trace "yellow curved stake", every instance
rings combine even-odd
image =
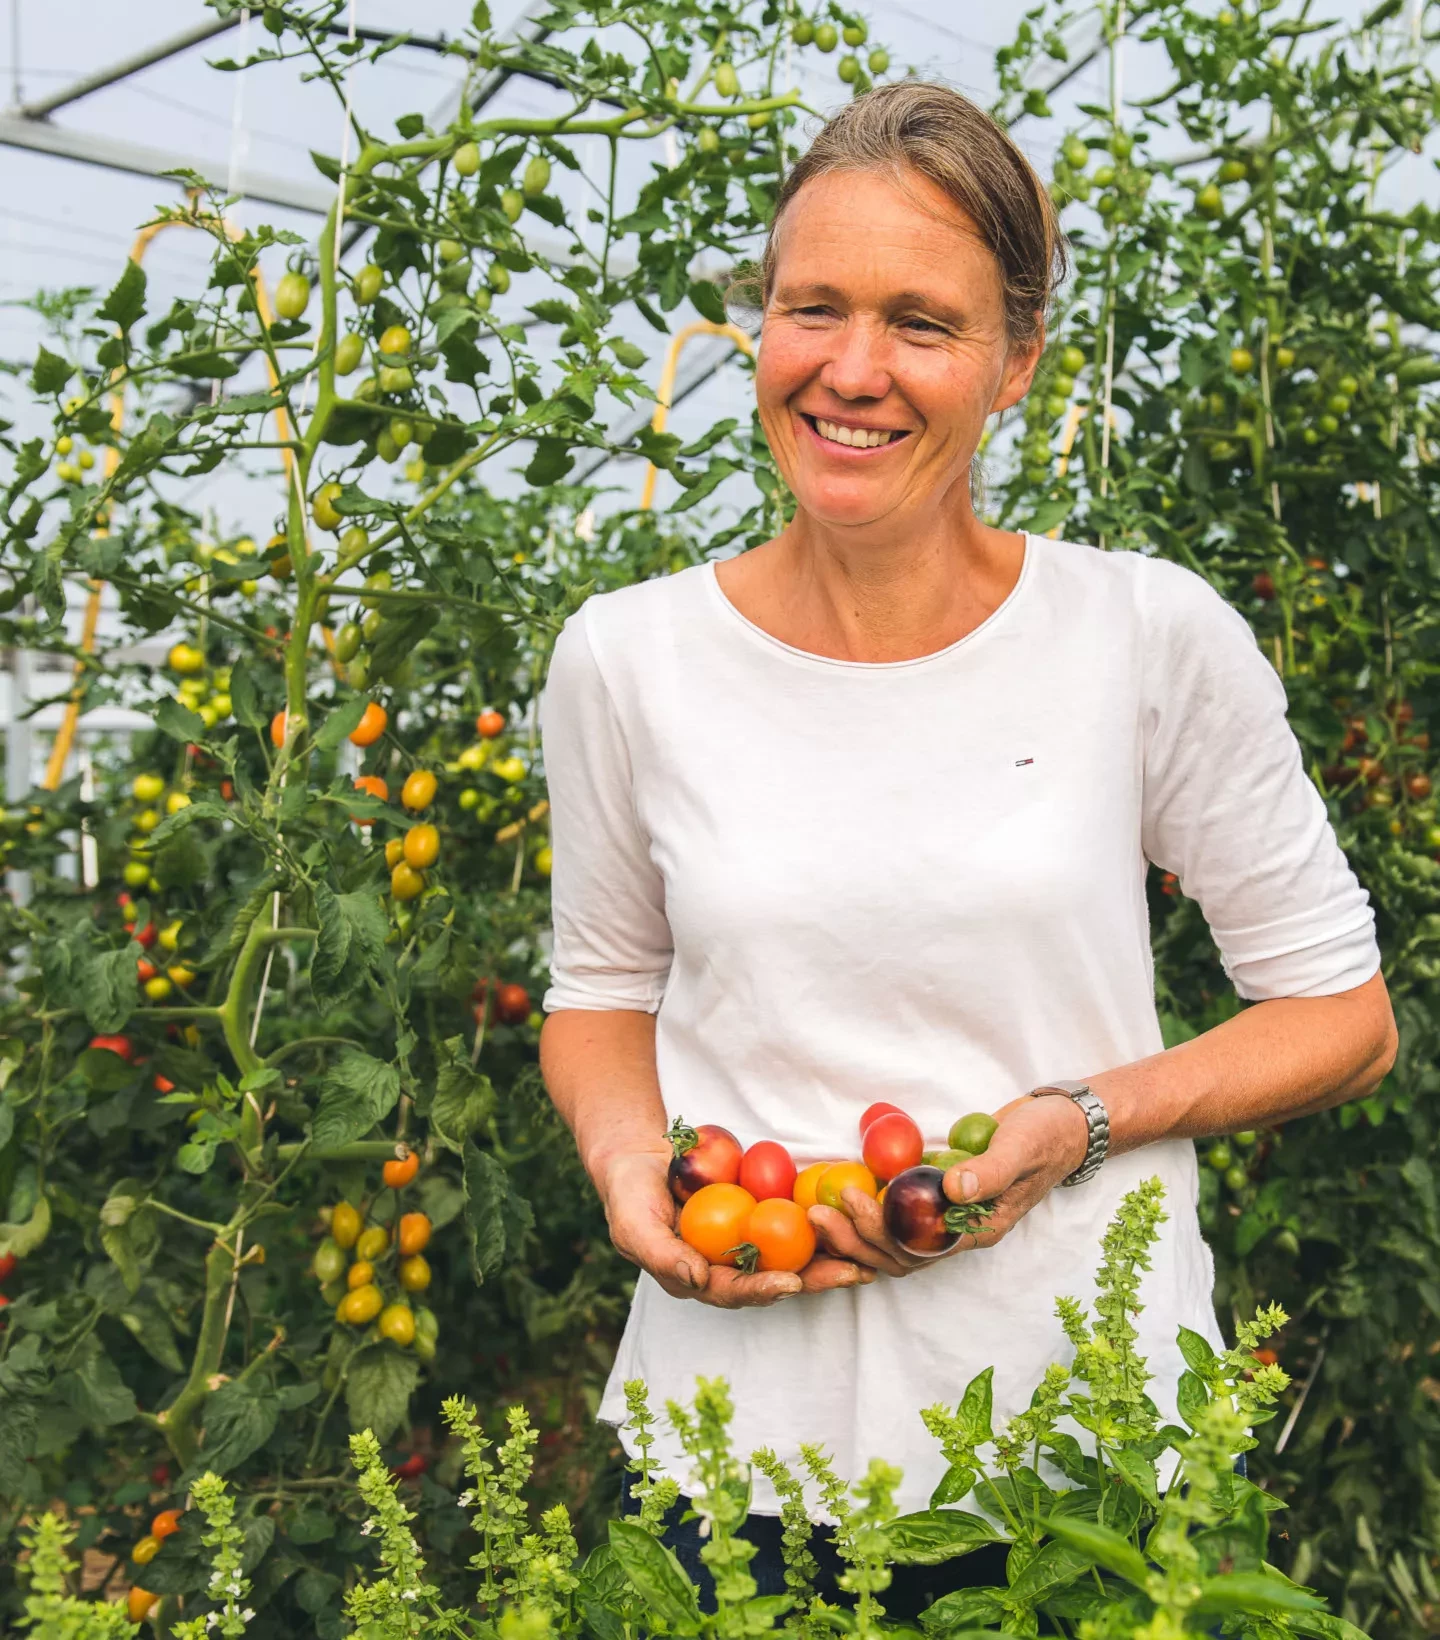
[[[747,356],[753,358],[755,353],[754,343],[747,333],[733,324],[717,324],[702,320],[690,324],[677,333],[670,344],[658,388],[656,408],[650,425],[657,434],[665,430],[671,403],[680,356],[688,342],[699,335],[728,337]],[[647,468],[640,504],[642,511],[653,507],[658,471],[653,462]]]
[[[42,789],[53,791],[59,786],[72,747],[80,713],[81,693],[79,682],[86,668],[83,657],[75,662],[74,675],[76,682],[54,741],[42,782]],[[92,580],[82,623],[80,646],[82,657],[93,652],[104,587],[104,582]],[[166,228],[199,226],[188,221],[168,220],[150,224],[139,231],[129,254],[132,261],[139,265],[153,239]],[[273,313],[263,276],[257,267],[254,273],[258,311],[267,329],[273,321]],[[111,427],[118,434],[124,423],[124,384],[111,392]],[[104,477],[112,477],[121,459],[118,444],[105,447]],[[288,440],[291,436],[289,419],[283,405],[277,405],[274,412],[279,439]],[[287,445],[282,451],[287,487],[292,480],[294,453]],[[227,221],[224,226],[228,238],[239,239],[242,230]],[[267,355],[267,371],[273,388],[279,380]],[[95,531],[96,536],[108,535],[108,526],[101,524]]]

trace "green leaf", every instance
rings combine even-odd
[[[1149,1578],[1149,1569],[1143,1556],[1123,1536],[1097,1523],[1074,1518],[1050,1515],[1041,1524],[1059,1542],[1109,1570],[1139,1588],[1144,1589]]]
[[[359,724],[369,703],[365,696],[357,694],[327,715],[314,737],[314,745],[321,750],[335,750]]]
[[[104,1428],[128,1422],[135,1417],[137,1409],[134,1397],[95,1333],[85,1338],[73,1367],[56,1378],[56,1388],[62,1398],[90,1424]]]
[[[262,729],[269,723],[269,717],[261,703],[249,659],[242,656],[232,666],[230,689],[233,715],[238,723],[247,728]]]
[[[346,1383],[346,1403],[351,1428],[357,1431],[368,1428],[383,1443],[407,1420],[410,1398],[419,1381],[421,1363],[412,1355],[404,1353],[388,1342],[363,1345],[350,1359]]]
[[[1006,1590],[990,1587],[969,1587],[955,1590],[937,1600],[919,1613],[920,1624],[929,1633],[950,1640],[962,1640],[976,1630],[1000,1624],[1006,1615],[1003,1597]]]
[[[67,360],[40,346],[31,378],[31,387],[38,396],[47,397],[58,393],[68,383],[74,368]]]
[[[1093,1558],[1086,1552],[1059,1541],[1052,1541],[1042,1547],[1010,1583],[1009,1600],[1012,1604],[1022,1603],[1032,1606],[1047,1599],[1090,1570]]]
[[[469,1141],[464,1148],[463,1176],[466,1202],[466,1218],[473,1268],[477,1281],[482,1282],[499,1270],[507,1254],[517,1251],[525,1231],[533,1224],[533,1213],[528,1202],[513,1191],[507,1172],[494,1156]]]
[[[127,332],[145,312],[146,276],[139,262],[127,259],[119,279],[96,312],[97,319],[115,324],[121,332]]]
[[[1182,1325],[1178,1330],[1177,1340],[1181,1354],[1187,1366],[1203,1378],[1215,1366],[1216,1356],[1211,1345],[1203,1336]]]
[[[206,1400],[203,1411],[204,1439],[200,1462],[204,1468],[219,1474],[228,1473],[266,1445],[277,1426],[280,1407],[275,1395],[260,1379],[235,1379],[224,1385]]]
[[[615,339],[610,342],[611,351],[619,363],[631,370],[638,370],[648,362],[648,355],[638,345],[622,339]]]
[[[26,1258],[40,1247],[48,1236],[51,1225],[51,1210],[48,1198],[43,1192],[37,1198],[28,1219],[21,1223],[0,1223],[0,1256],[11,1254],[18,1259]]]
[[[716,324],[726,324],[728,319],[721,290],[714,282],[707,280],[691,282],[689,289],[689,296],[692,303],[702,317]]]
[[[159,1215],[145,1204],[146,1186],[136,1178],[123,1178],[113,1184],[100,1210],[100,1241],[107,1254],[118,1269],[127,1290],[132,1296],[138,1291],[150,1262],[160,1247]]]
[[[137,996],[136,963],[141,950],[137,942],[131,941],[119,949],[95,954],[85,966],[84,1010],[90,1027],[97,1032],[111,1033],[121,1029],[135,1010]]]
[[[970,1381],[963,1394],[957,1413],[962,1435],[969,1446],[977,1447],[993,1439],[992,1421],[993,1405],[993,1367],[986,1369]]]
[[[339,1054],[327,1073],[312,1126],[312,1138],[316,1147],[323,1149],[346,1144],[362,1137],[395,1106],[400,1092],[399,1074],[395,1066],[378,1060],[358,1049],[348,1048]]]
[[[889,1524],[884,1530],[891,1549],[891,1557],[896,1563],[911,1565],[937,1565],[985,1544],[1007,1541],[1004,1535],[982,1517],[957,1510],[933,1509],[900,1517]]]
[[[642,456],[657,467],[669,470],[673,467],[683,441],[675,434],[658,432],[647,426],[635,439],[637,449]]]
[[[567,475],[573,465],[574,457],[572,449],[566,441],[556,438],[541,438],[536,441],[535,453],[524,471],[525,480],[533,486],[540,487],[557,483]]]
[[[609,1544],[629,1581],[647,1608],[677,1634],[696,1634],[701,1629],[701,1617],[697,1592],[673,1553],[637,1522],[613,1518],[608,1524]]]
[[[158,730],[176,740],[187,743],[199,740],[206,732],[204,720],[196,713],[185,707],[176,699],[170,698],[161,702],[155,714],[155,723]]]
[[[221,802],[203,799],[194,802],[165,817],[150,835],[151,846],[157,847],[169,842],[171,838],[200,819],[224,820],[228,818],[227,810]]]
[[[1154,1463],[1133,1449],[1119,1448],[1112,1456],[1113,1467],[1122,1474],[1127,1482],[1153,1507],[1159,1508],[1159,1500]]]
[[[1044,534],[1064,521],[1073,510],[1076,499],[1072,494],[1048,499],[1039,504],[1022,527],[1034,534]]]
[[[1192,1429],[1196,1427],[1196,1421],[1208,1405],[1210,1398],[1208,1391],[1202,1380],[1192,1371],[1188,1370],[1182,1374],[1177,1387],[1177,1412]]]
[[[937,1509],[943,1505],[956,1503],[968,1495],[975,1483],[977,1473],[972,1469],[962,1465],[951,1464],[932,1493],[930,1500],[931,1509]]]
[[[463,1037],[453,1037],[441,1044],[435,1094],[429,1110],[430,1129],[440,1141],[457,1154],[463,1154],[468,1140],[486,1121],[494,1107],[495,1095],[490,1079],[471,1066]]]
[[[318,883],[314,895],[319,932],[310,971],[311,985],[318,1007],[331,1009],[359,990],[381,957],[387,928],[385,913],[378,893],[369,889],[337,896],[326,884]]]
[[[1233,1572],[1204,1580],[1195,1610],[1222,1613],[1242,1613],[1259,1616],[1277,1613],[1315,1613],[1324,1611],[1324,1601],[1285,1579],[1262,1572]]]

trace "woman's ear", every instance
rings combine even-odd
[[[991,413],[1003,411],[1020,402],[1028,393],[1045,346],[1046,334],[1042,315],[1036,313],[1036,330],[1031,339],[1023,344],[1012,345],[1008,353],[1000,385],[991,407]]]

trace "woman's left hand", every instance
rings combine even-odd
[[[946,1194],[955,1203],[993,1203],[979,1230],[963,1234],[954,1251],[991,1247],[1001,1240],[1045,1195],[1079,1166],[1088,1148],[1087,1126],[1083,1113],[1069,1098],[1047,1096],[1020,1100],[1008,1108],[984,1153],[947,1171],[942,1184]],[[936,1258],[916,1258],[887,1236],[880,1204],[852,1186],[842,1194],[848,1213],[817,1205],[808,1214],[826,1251],[892,1276],[903,1276],[939,1262]]]

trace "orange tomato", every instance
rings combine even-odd
[[[405,807],[413,811],[419,811],[429,806],[435,796],[437,788],[437,778],[430,770],[416,769],[407,776],[402,789],[402,802]]]
[[[818,1203],[846,1213],[842,1192],[849,1187],[858,1188],[873,1199],[879,1194],[876,1178],[862,1162],[839,1162],[831,1165],[820,1178],[816,1193]]]
[[[158,1602],[159,1597],[137,1586],[131,1586],[127,1598],[127,1612],[131,1622],[138,1623],[143,1621]]]
[[[804,1209],[792,1200],[770,1198],[758,1203],[750,1215],[744,1238],[758,1253],[757,1268],[761,1271],[799,1272],[809,1264],[815,1253],[816,1237]]]
[[[270,727],[270,735],[273,745],[278,749],[283,746],[286,734],[287,716],[287,711],[283,708],[273,716]]]
[[[424,890],[424,877],[403,860],[391,870],[391,894],[396,901],[408,901],[417,898]]]
[[[392,869],[400,863],[404,857],[404,845],[403,838],[390,838],[385,845],[385,859],[387,867]]]
[[[811,1164],[803,1169],[797,1176],[792,1195],[796,1204],[806,1210],[816,1205],[818,1185],[822,1176],[835,1163],[829,1159]]]
[[[494,708],[483,710],[476,718],[476,731],[484,739],[495,739],[504,732],[506,721],[503,715]]]
[[[420,1159],[416,1152],[408,1150],[401,1156],[383,1163],[382,1174],[385,1185],[393,1189],[399,1189],[410,1183],[419,1171]]]
[[[182,1511],[177,1508],[159,1512],[152,1520],[151,1535],[162,1541],[180,1529],[180,1518]]]
[[[440,842],[438,830],[432,823],[421,823],[410,828],[403,838],[403,851],[406,862],[414,869],[421,870],[434,864],[438,857]]]
[[[374,702],[369,702],[360,721],[347,737],[353,744],[363,747],[371,746],[384,732],[388,722],[388,715],[383,707]]]
[[[381,777],[376,775],[360,775],[354,779],[353,786],[382,802],[388,801],[389,793],[388,783]],[[351,819],[358,825],[365,827],[371,826],[373,820],[352,814]]]
[[[424,1212],[411,1212],[400,1216],[398,1231],[398,1249],[402,1255],[408,1256],[422,1252],[429,1243],[432,1235],[432,1222]]]
[[[749,1192],[734,1184],[717,1183],[704,1186],[688,1199],[681,1211],[679,1229],[681,1238],[713,1264],[735,1266],[740,1248],[747,1242],[746,1229],[749,1219],[757,1204]]]

